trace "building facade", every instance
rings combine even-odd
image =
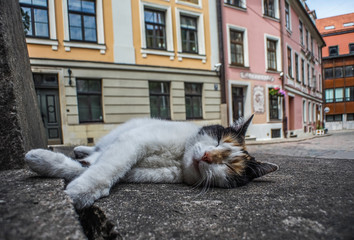
[[[324,82],[325,100],[325,107],[329,110],[325,117],[326,122],[325,127],[331,130],[354,129],[354,13],[325,18],[316,20],[317,26],[323,37],[327,46],[322,49],[323,61]]]
[[[316,129],[321,127],[323,118],[322,81],[321,49],[326,45],[315,25],[316,16],[315,12],[310,10],[304,1],[298,0],[295,1],[285,0],[280,2],[283,43],[282,49],[283,55],[283,85],[287,95],[284,97],[285,103],[286,118],[284,122],[284,131],[289,137],[296,136],[300,136],[304,134],[312,134]]]
[[[29,22],[26,38],[38,99],[50,144],[59,144],[70,145],[95,143],[99,138],[123,122],[136,117],[148,117],[195,122],[199,124],[220,124],[222,120],[220,105],[220,85],[219,78],[214,66],[219,59],[215,0],[121,0],[117,1],[105,0],[19,0],[20,5]]]
[[[239,1],[223,0],[222,4],[223,38],[226,96],[229,122],[235,121],[241,116],[248,116],[255,112],[253,122],[247,133],[258,140],[264,140],[309,134],[315,129],[316,123],[322,119],[321,111],[322,107],[321,67],[319,49],[325,44],[314,23],[313,14],[309,12],[306,5],[303,1],[270,0],[255,0]]]

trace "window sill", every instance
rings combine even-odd
[[[271,119],[267,122],[271,124],[274,123],[282,123],[282,119]]]
[[[175,54],[174,52],[170,51],[159,50],[151,49],[141,49],[141,53],[143,58],[146,58],[148,54],[149,55],[153,55],[168,56],[170,57],[170,60],[174,60]]]
[[[274,17],[273,17],[266,15],[263,14],[263,18],[269,19],[277,22],[281,22],[280,21],[278,18]]]
[[[225,3],[224,4],[225,7],[230,7],[230,8],[242,11],[247,12],[247,8],[245,7],[240,7]]]
[[[182,61],[184,57],[185,58],[196,59],[202,60],[202,63],[206,63],[206,56],[204,55],[193,54],[183,53],[179,53],[177,54],[178,60],[178,61]]]
[[[95,49],[100,50],[101,55],[106,53],[106,46],[103,44],[92,43],[80,42],[72,42],[64,41],[65,52],[66,51],[71,51],[71,48],[80,48],[91,49]]]
[[[269,73],[279,74],[282,72],[275,70],[271,70],[267,69],[266,72]]]
[[[176,3],[182,5],[196,8],[201,9],[202,7],[201,8],[201,4],[199,1],[199,4],[196,4],[185,2],[178,0],[176,2]]]
[[[249,66],[245,66],[237,65],[229,64],[230,69],[231,68],[242,69],[248,70],[251,68]]]
[[[58,41],[56,40],[46,39],[32,38],[28,38],[27,36],[26,41],[26,43],[29,44],[33,44],[44,45],[51,46],[52,48],[52,50],[58,50]]]
[[[287,27],[285,27],[287,32],[291,35],[292,35],[292,33],[291,29],[290,29]]]

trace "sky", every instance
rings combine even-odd
[[[307,0],[306,2],[310,9],[311,10],[315,10],[318,19],[323,18],[339,15],[350,13],[354,13],[354,0]]]

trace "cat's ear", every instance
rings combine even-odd
[[[245,137],[247,130],[250,124],[251,123],[254,116],[254,114],[252,114],[247,120],[241,119],[237,120],[231,127],[238,133],[238,136],[243,137]]]
[[[278,170],[279,168],[279,166],[275,164],[266,162],[251,161],[247,164],[246,173],[248,176],[249,177],[253,179],[253,178],[257,178],[265,175]]]

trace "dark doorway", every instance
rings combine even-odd
[[[48,139],[48,144],[62,144],[62,132],[61,128],[60,107],[59,99],[58,82],[58,78],[56,74],[38,74],[36,73],[32,75],[34,80],[38,103],[40,110],[43,122],[45,127]]]
[[[295,108],[294,97],[289,96],[289,125],[289,130],[295,130]]]
[[[233,121],[235,121],[244,116],[244,92],[243,88],[239,87],[232,87],[232,103],[233,117]]]

